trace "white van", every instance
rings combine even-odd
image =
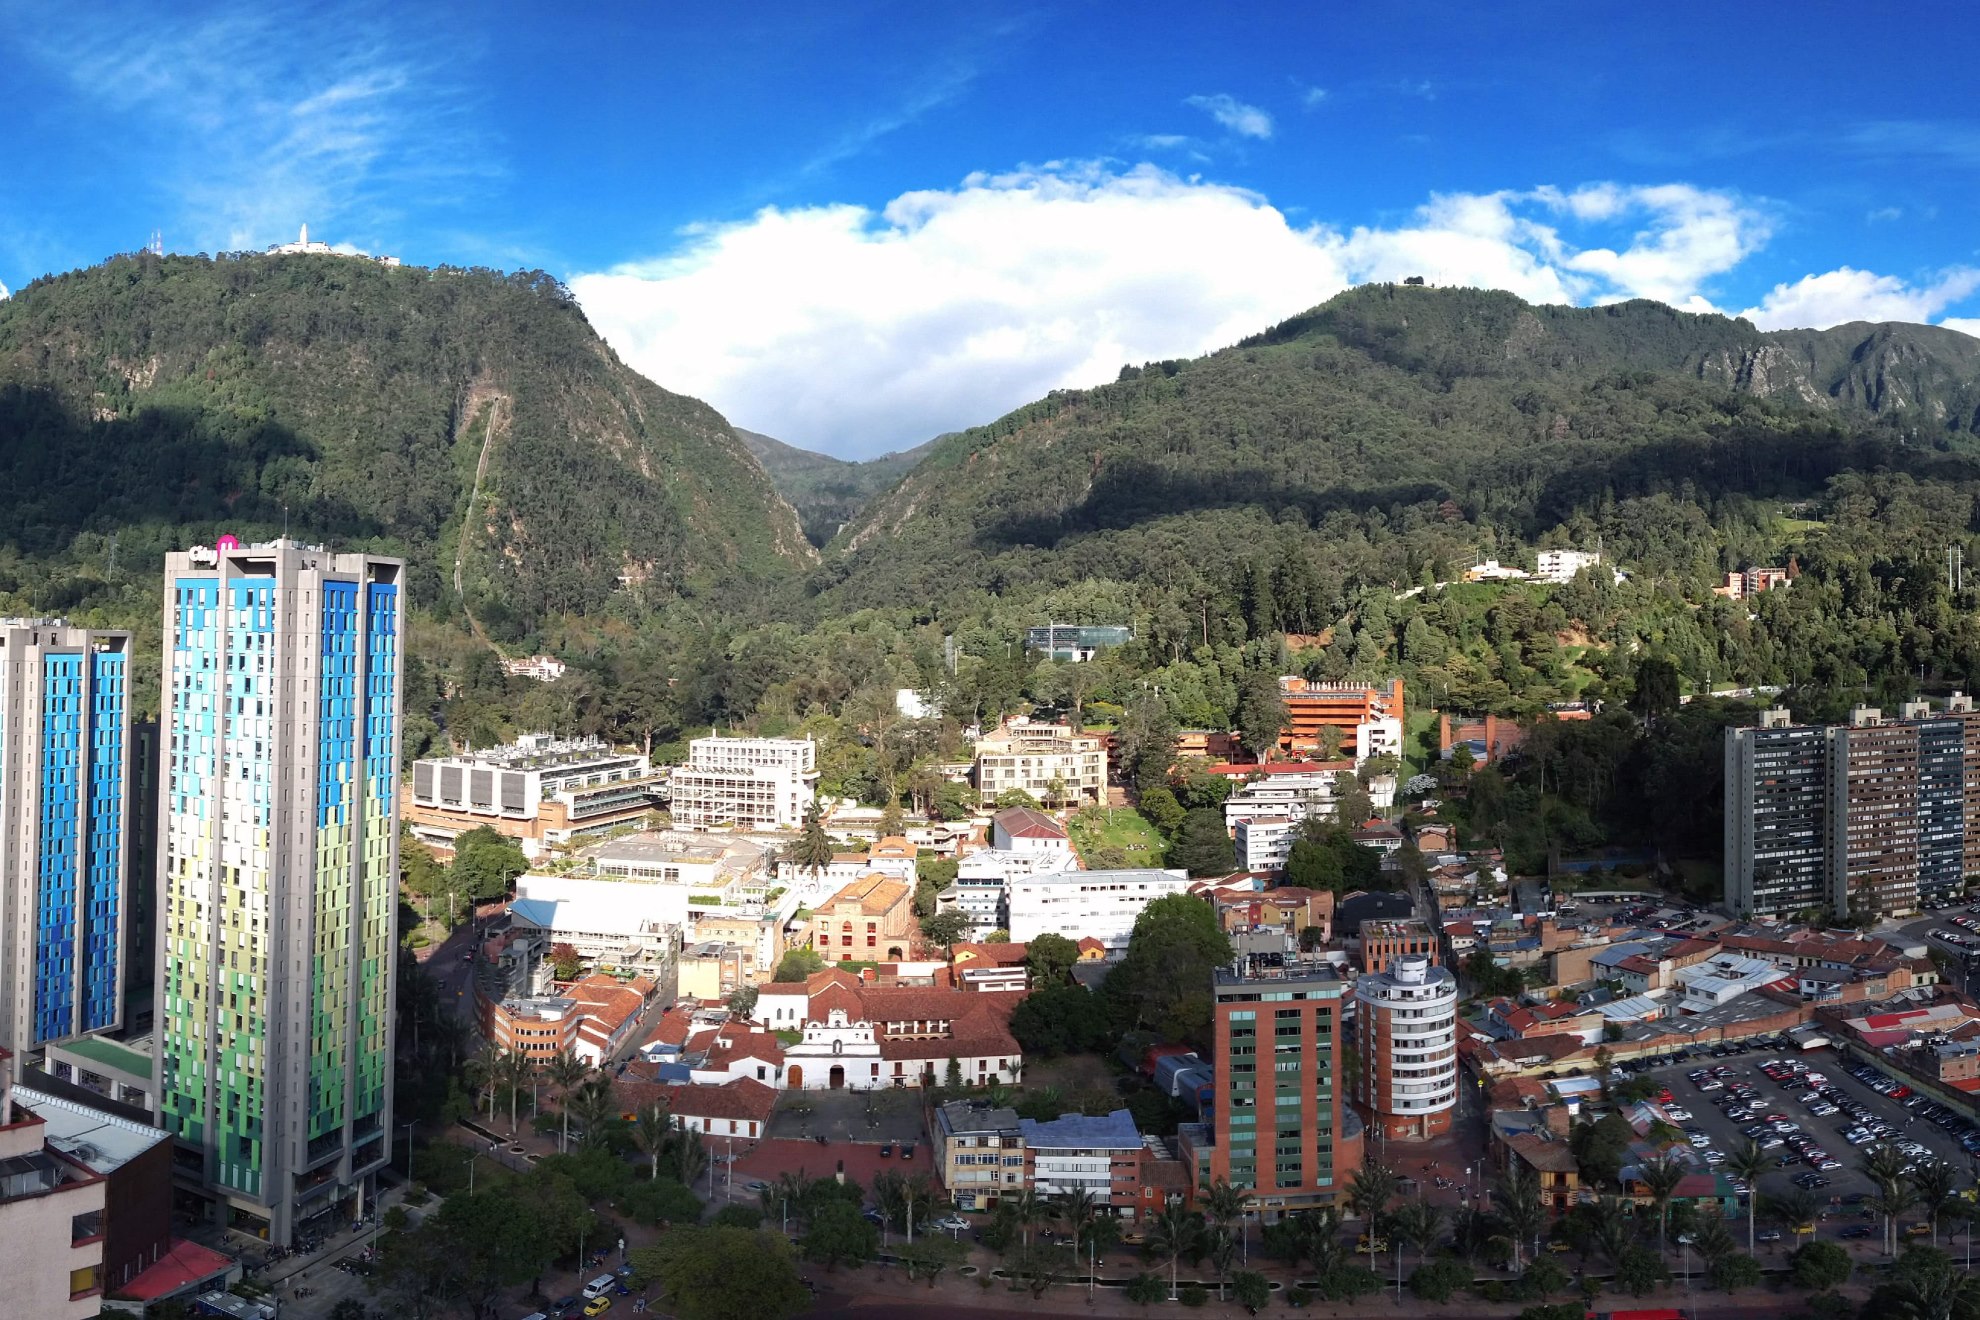
[[[537,1311],[521,1318],[521,1320],[548,1320],[547,1314]]]
[[[586,1301],[594,1300],[609,1293],[614,1289],[618,1282],[617,1275],[607,1274],[594,1279],[584,1287],[582,1294]]]

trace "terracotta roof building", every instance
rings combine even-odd
[[[819,905],[811,915],[810,946],[827,962],[868,961],[900,961],[907,957],[912,947],[912,886],[876,872],[848,884]]]

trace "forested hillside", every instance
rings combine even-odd
[[[318,257],[128,258],[32,286],[0,307],[0,610],[138,627],[155,655],[161,551],[220,532],[297,535],[406,553],[418,602],[407,673],[407,752],[547,728],[664,747],[711,725],[818,737],[824,790],[874,804],[939,805],[963,725],[1033,708],[1118,727],[1128,745],[1159,749],[1161,729],[1245,727],[1277,674],[1407,680],[1410,760],[1423,765],[1428,709],[1534,718],[1564,699],[1601,699],[1604,717],[1536,738],[1528,759],[1475,779],[1470,823],[1529,860],[1554,844],[1625,840],[1687,854],[1715,848],[1718,725],[1752,712],[1714,701],[1663,710],[1643,695],[1771,684],[1810,716],[1980,682],[1976,580],[1948,581],[1948,551],[1980,562],[1976,341],[1922,326],[1773,333],[1641,302],[1595,309],[1532,308],[1502,293],[1365,287],[1209,358],[1131,366],[1107,387],[1053,394],[989,426],[943,438],[817,554],[765,470],[799,501],[820,540],[904,457],[851,466],[758,438],[755,458],[720,416],[626,371],[547,276],[399,269]],[[1047,621],[1129,623],[1135,640],[1083,666],[1041,662],[1022,648],[1022,628]],[[1528,567],[1547,545],[1601,550],[1626,576],[1591,571],[1562,586],[1461,582],[1482,556]],[[503,676],[489,642],[562,654],[572,672],[549,686]],[[1791,565],[1793,586],[1742,602],[1712,594],[1725,570]],[[898,688],[930,693],[943,718],[902,721]]]
[[[776,490],[796,509],[808,540],[823,548],[874,496],[892,487],[916,465],[936,441],[864,461],[849,461],[791,446],[769,436],[738,428],[737,434],[763,466]]]
[[[1618,507],[1646,496],[1808,498],[1837,472],[1891,467],[1958,480],[1972,475],[1980,341],[1934,327],[1888,326],[1763,335],[1744,323],[1636,302],[1601,308],[1530,307],[1507,293],[1370,285],[1209,358],[1126,368],[1113,386],[1058,393],[990,425],[945,438],[898,488],[873,504],[843,538],[847,562],[832,572],[840,598],[872,602],[939,599],[938,583],[991,587],[1194,568],[1214,582],[1263,558],[1292,587],[1278,601],[1289,628],[1308,631],[1340,585],[1359,579],[1405,585],[1455,546],[1435,529],[1459,521],[1525,540],[1578,518],[1616,536],[1622,559],[1736,559],[1748,546],[1650,545]],[[1285,530],[1355,524],[1364,532],[1290,554]]]
[[[316,256],[155,257],[144,253],[32,284],[0,304],[0,535],[9,550],[0,585],[32,609],[82,611],[121,599],[126,574],[155,574],[163,549],[230,530],[248,539],[280,533],[406,554],[416,602],[446,610],[460,594],[488,636],[515,641],[547,618],[597,612],[624,596],[656,606],[685,593],[744,600],[812,558],[793,517],[722,417],[702,403],[662,390],[619,363],[557,281],[539,273],[402,267]]]

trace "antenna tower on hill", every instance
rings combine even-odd
[[[146,250],[155,256],[163,256],[162,233],[159,229],[153,229]]]

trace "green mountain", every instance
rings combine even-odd
[[[1763,333],[1742,320],[1685,314],[1644,300],[1596,308],[1534,307],[1504,292],[1365,285],[1235,346],[1199,359],[1125,367],[1115,384],[1056,393],[988,425],[940,439],[900,485],[873,501],[844,532],[814,586],[838,604],[916,604],[971,590],[994,594],[1101,578],[1128,581],[1202,579],[1206,599],[1253,567],[1306,580],[1292,595],[1328,600],[1356,581],[1413,583],[1430,557],[1461,554],[1500,533],[1531,541],[1555,528],[1611,537],[1619,557],[1684,555],[1673,530],[1619,515],[1647,496],[1799,498],[1818,493],[1837,472],[1895,467],[1937,477],[1972,477],[1980,447],[1980,341],[1940,327],[1888,325]]]
[[[907,474],[940,440],[932,440],[908,450],[891,453],[866,461],[848,461],[789,445],[766,435],[738,428],[736,432],[768,474],[774,487],[796,510],[810,543],[822,548],[877,494],[890,488]]]
[[[322,256],[155,257],[144,253],[31,284],[0,304],[0,584],[32,607],[83,612],[121,597],[119,580],[153,570],[163,549],[230,530],[246,538],[279,534],[405,553],[415,600],[432,608],[463,603],[490,637],[512,640],[555,616],[597,613],[618,597],[656,604],[685,595],[721,597],[774,584],[814,559],[795,518],[726,421],[706,404],[661,389],[619,362],[560,284],[544,274],[404,267]]]

